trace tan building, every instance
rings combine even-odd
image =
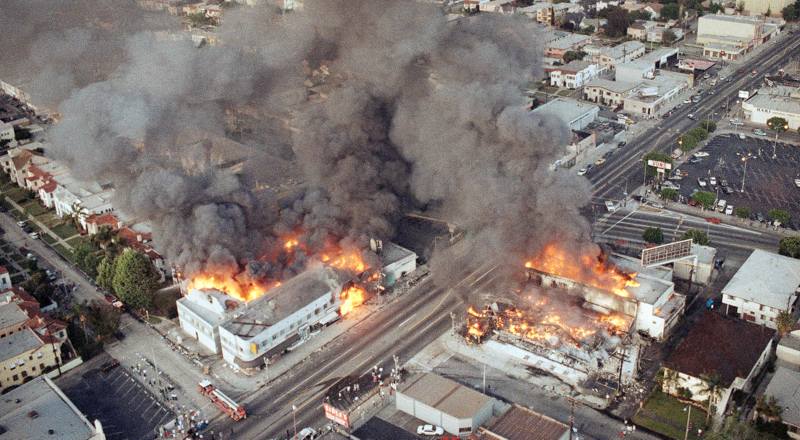
[[[601,66],[613,70],[618,65],[637,59],[645,54],[645,47],[644,43],[637,41],[628,41],[617,46],[609,48],[598,49],[591,59]]]
[[[698,27],[697,44],[703,46],[707,44],[727,44],[745,47],[754,47],[762,43],[764,31],[764,24],[763,20],[753,17],[737,15],[726,15],[719,13],[711,15],[705,15],[699,18],[698,23]]]
[[[744,9],[752,14],[766,14],[768,10],[773,17],[781,16],[783,8],[795,2],[792,0],[744,0]]]
[[[5,389],[11,386],[20,385],[25,382],[27,378],[39,376],[47,369],[58,365],[58,356],[60,356],[60,342],[55,338],[41,336],[29,328],[25,328],[4,338],[0,344],[0,388]]]
[[[584,85],[583,94],[583,99],[611,107],[616,107],[622,105],[625,99],[633,93],[635,88],[635,83],[621,82],[601,78],[597,78]]]
[[[517,12],[525,14],[530,18],[542,24],[551,25],[553,24],[553,4],[548,2],[542,2],[538,3],[534,3],[533,5],[519,9]]]
[[[554,58],[559,59],[563,58],[564,54],[569,51],[579,51],[591,41],[589,36],[578,34],[570,34],[566,36],[552,41],[547,44],[545,48],[545,56],[549,58]]]

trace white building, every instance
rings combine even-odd
[[[424,373],[409,377],[403,384],[398,386],[396,396],[396,405],[397,409],[421,420],[426,423],[442,427],[447,433],[460,436],[467,436],[491,418],[497,402],[492,398],[452,381],[431,373]]]
[[[97,420],[92,424],[60,389],[46,376],[41,376],[7,393],[0,402],[0,425],[2,429],[2,436],[11,439],[46,439],[79,440],[106,440],[101,422]]]
[[[776,354],[779,361],[783,363],[798,367],[800,367],[800,325],[796,324],[792,331],[783,336],[779,342],[776,350]]]
[[[725,15],[719,12],[716,14],[709,14],[701,16],[698,20],[698,25],[697,44],[703,46],[714,43],[721,44],[726,44],[748,48],[747,51],[761,44],[764,40],[764,23],[763,19],[751,16],[733,15]]]
[[[738,317],[750,322],[776,329],[775,317],[782,311],[790,311],[797,297],[798,289],[800,285],[800,260],[756,249],[723,289],[723,309],[727,314]]]
[[[613,47],[596,46],[594,47],[586,47],[584,50],[592,56],[592,60],[601,66],[613,71],[619,65],[636,59],[645,55],[645,44],[639,41],[629,41]]]
[[[602,78],[597,78],[584,85],[583,92],[583,99],[611,107],[623,106],[625,99],[633,94],[636,90],[636,83],[610,80]]]
[[[731,397],[736,389],[746,393],[751,391],[754,382],[769,359],[772,349],[772,339],[776,331],[738,319],[723,316],[713,311],[708,311],[670,356],[665,364],[665,369],[678,372],[676,381],[665,382],[663,390],[674,394],[678,387],[688,388],[692,395],[691,399],[703,404],[711,397],[712,408],[718,416],[724,414],[728,408]],[[716,395],[710,397],[706,388],[705,375],[719,375],[721,388]]]
[[[759,92],[752,95],[749,99],[742,103],[742,107],[746,118],[755,123],[766,125],[768,119],[775,117],[780,117],[788,120],[789,130],[796,131],[800,126],[800,95],[795,88],[783,86],[763,87]]]
[[[663,108],[667,107],[669,102],[674,99],[682,91],[692,87],[693,81],[691,75],[678,73],[670,71],[659,70],[657,75],[654,75],[652,79],[641,79],[631,94],[625,97],[623,105],[624,110],[634,115],[639,115],[647,117],[652,117],[658,114]]]
[[[550,71],[550,80],[552,86],[565,87],[571,89],[576,89],[581,87],[586,83],[596,78],[605,71],[605,68],[589,61],[583,61],[575,60],[565,65],[552,68],[545,69]]]
[[[540,112],[550,115],[558,115],[570,129],[577,131],[583,130],[588,125],[592,122],[596,121],[599,113],[599,107],[594,105],[567,98],[557,98],[538,107],[531,112],[535,113]]]
[[[692,243],[690,252],[693,257],[676,261],[673,265],[674,271],[674,276],[679,279],[687,280],[691,279],[692,282],[706,285],[710,283],[712,274],[715,267],[717,249],[712,247],[697,245]]]
[[[377,251],[384,261],[384,265],[381,271],[383,278],[383,284],[388,287],[394,285],[397,280],[416,270],[416,266],[417,254],[394,243],[388,242],[385,244],[379,242],[381,247]]]
[[[8,140],[9,142],[6,146],[12,147],[16,146],[15,131],[14,133],[13,125],[9,123],[0,123],[0,141],[4,140]]]

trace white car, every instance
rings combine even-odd
[[[696,157],[708,157],[709,155],[709,153],[705,152],[698,152],[693,155]]]
[[[725,210],[725,214],[728,215],[732,215],[734,210],[734,209],[733,205],[728,205]]]
[[[795,179],[794,182],[796,186],[800,188],[800,179]]]
[[[761,136],[766,136],[767,133],[762,130],[758,129],[754,129],[754,134]]]
[[[706,180],[702,178],[698,178],[698,185],[701,187],[705,187],[707,185],[707,181]]]
[[[585,175],[588,171],[586,168],[582,168],[578,171],[577,175],[581,176]]]
[[[731,125],[742,126],[745,124],[742,121],[734,119],[730,120]]]
[[[739,139],[744,140],[746,139],[746,136],[742,133],[741,133],[737,136],[739,136]]]
[[[29,234],[31,238],[35,239],[39,239],[39,234],[36,232],[32,232]]]
[[[691,100],[689,99],[687,99],[682,103],[687,104],[691,103]]]
[[[717,181],[716,177],[710,177],[709,180],[709,184],[712,185],[712,186],[717,185]]]
[[[444,431],[443,428],[437,426],[431,425],[420,425],[417,429],[417,435],[426,435],[430,436],[443,435]]]

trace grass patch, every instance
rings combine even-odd
[[[12,285],[16,285],[25,281],[25,277],[24,274],[18,274],[16,275],[11,277],[11,281]]]
[[[69,225],[65,223],[51,228],[52,232],[63,239],[66,239],[74,236],[78,234],[79,232],[73,225]]]
[[[13,215],[13,216],[21,220],[22,214],[19,210],[14,209],[9,212]]]
[[[656,389],[647,398],[644,405],[644,410],[657,415],[670,422],[652,417],[641,410],[633,417],[632,421],[637,424],[651,429],[676,440],[683,440],[685,435],[685,429],[688,413],[684,411],[687,405],[668,395]],[[699,427],[705,431],[706,413],[694,406],[691,411],[691,423],[692,429],[689,433],[689,439],[700,439],[696,434]]]
[[[0,264],[1,266],[5,266],[9,265],[9,261],[8,260],[4,258],[0,258]]]
[[[41,235],[42,240],[51,245],[55,243],[58,239],[53,237],[53,236],[48,233],[46,233]]]
[[[54,250],[55,250],[60,254],[70,261],[72,260],[72,252],[67,249],[66,247],[61,244],[56,244],[52,246]]]
[[[568,90],[561,90],[557,92],[558,97],[559,96],[565,96],[569,95],[572,91]]]
[[[158,317],[150,315],[148,322],[151,324],[156,325],[161,323],[162,319]]]
[[[26,258],[18,254],[15,253],[11,255],[11,259],[15,262],[20,262],[20,261],[25,259]]]
[[[17,187],[17,188],[10,189],[6,191],[4,191],[4,195],[19,204],[29,200],[27,194],[27,190],[22,188]]]
[[[88,239],[82,236],[78,236],[66,241],[66,243],[74,248],[79,245],[83,243],[88,243]]]
[[[38,202],[34,202],[30,204],[29,204],[24,208],[26,212],[30,215],[34,216],[38,216],[43,214],[47,212],[47,208],[42,207]]]

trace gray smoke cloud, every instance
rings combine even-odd
[[[112,71],[99,81],[77,80],[74,71],[85,59],[101,56],[91,50],[97,29],[77,26],[62,30],[78,43],[49,65],[50,56],[40,56],[39,75],[67,78],[42,80],[55,86],[48,99],[58,100],[63,119],[49,132],[54,145],[50,154],[68,164],[81,178],[113,182],[118,191],[115,205],[139,219],[151,219],[158,248],[188,273],[213,273],[247,282],[291,276],[305,266],[308,255],[282,253],[282,237],[301,232],[300,243],[313,256],[332,244],[346,250],[366,249],[370,237],[392,239],[399,216],[409,209],[425,208],[470,230],[476,258],[519,263],[554,240],[583,251],[590,244],[588,223],[576,211],[589,200],[586,179],[547,170],[570,139],[569,131],[555,115],[533,115],[524,108],[523,86],[539,76],[542,49],[535,26],[525,18],[487,14],[448,22],[438,5],[397,0],[308,0],[303,11],[278,15],[271,7],[241,7],[227,12],[217,33],[223,44],[196,49],[188,40],[158,41],[148,32],[123,37]],[[302,90],[312,71],[329,70],[327,99],[297,107],[290,118],[291,137],[280,124],[267,124],[262,137],[291,141],[291,156],[305,185],[300,195],[289,202],[254,193],[250,183],[274,181],[279,167],[249,167],[238,177],[209,160],[201,167],[187,167],[184,148],[190,138],[213,143],[192,163],[201,162],[216,146],[212,135],[224,135],[227,109],[244,109],[264,119],[286,110],[285,94]],[[248,163],[273,164],[278,146],[249,144]],[[3,17],[19,15],[18,8],[4,9]],[[68,98],[59,91],[70,85]],[[368,263],[377,258],[366,251]],[[27,35],[39,35],[34,26]]]

